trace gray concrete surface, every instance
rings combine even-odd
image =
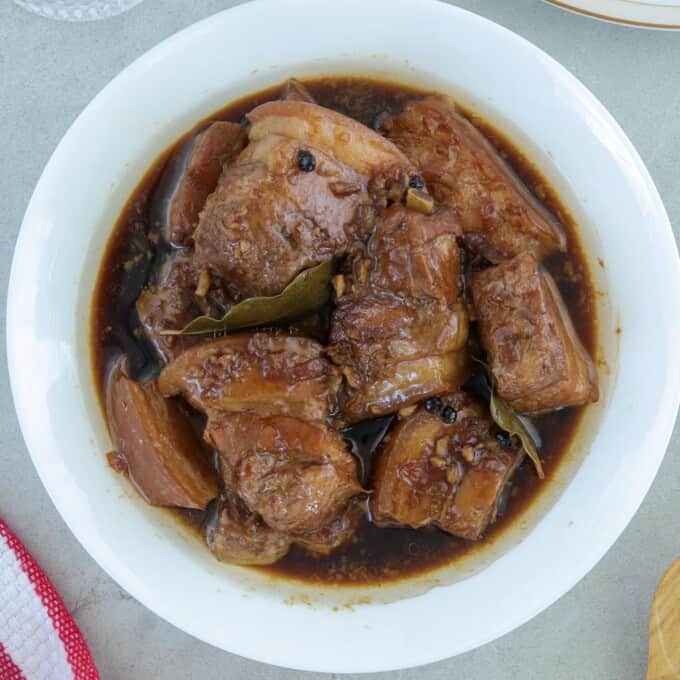
[[[680,554],[680,432],[677,426],[670,448],[654,486],[634,520],[604,560],[566,596],[528,624],[501,639],[465,655],[423,668],[376,676],[387,679],[580,680],[637,680],[645,676],[648,609],[654,589],[665,567]],[[3,309],[13,247],[26,204],[43,167],[63,133],[87,102],[123,67],[165,37],[199,19],[237,3],[224,0],[147,0],[128,14],[96,24],[55,23],[24,12],[8,0],[0,1],[0,147],[2,154],[0,189],[0,286]],[[28,456],[14,414],[7,378],[3,331],[0,368],[0,514],[16,530],[50,576],[85,633],[104,679],[202,678],[286,679],[327,677],[277,669],[218,651],[178,631],[133,600],[103,573],[70,534],[44,492]],[[659,188],[678,236],[680,231],[680,33],[648,32],[600,23],[563,12],[535,0],[455,0],[457,4],[488,17],[528,38],[564,64],[602,100],[635,143]]]

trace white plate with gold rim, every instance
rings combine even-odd
[[[543,0],[548,3],[570,11],[601,20],[642,28],[676,30],[680,29],[680,2],[676,0]]]

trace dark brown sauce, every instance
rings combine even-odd
[[[584,409],[568,409],[538,418],[535,422],[543,441],[541,452],[547,480],[540,483],[530,464],[523,464],[513,478],[513,490],[504,514],[489,530],[484,541],[473,543],[458,539],[437,530],[379,529],[365,519],[350,543],[326,557],[313,556],[296,546],[277,564],[259,569],[268,573],[311,582],[336,584],[377,583],[418,575],[449,563],[455,558],[479,548],[500,535],[535,498],[557,469],[578,427]],[[143,178],[121,213],[109,240],[98,277],[92,305],[91,345],[93,369],[102,409],[108,368],[123,351],[131,355],[133,372],[141,372],[155,363],[139,328],[133,304],[149,275],[155,248],[154,228],[150,223],[150,202],[165,167],[175,151],[203,125],[203,121],[160,156]],[[574,220],[541,174],[505,136],[468,110],[469,116],[539,199],[560,219],[568,235],[568,254],[551,258],[545,264],[557,281],[579,335],[592,356],[596,356],[596,327],[593,303],[595,295]],[[427,92],[398,84],[353,77],[335,77],[304,81],[306,85],[320,104],[338,110],[372,127],[380,113],[397,113],[405,101]],[[255,105],[279,97],[280,85],[237,101],[218,111],[207,120],[240,121]],[[186,524],[200,530],[202,513],[173,510],[173,514]]]

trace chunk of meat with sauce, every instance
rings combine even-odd
[[[349,542],[356,532],[360,522],[366,511],[366,501],[364,497],[356,496],[350,500],[345,511],[338,517],[324,527],[315,531],[295,535],[293,539],[295,544],[310,552],[320,555],[327,555]]]
[[[121,359],[113,368],[108,380],[106,398],[107,416],[116,453],[124,459],[130,479],[142,496],[152,505],[171,506],[202,510],[217,494],[216,475],[209,462],[209,454],[176,400],[163,398],[154,381],[143,383],[133,381],[125,372],[125,360]]]
[[[467,335],[467,323],[464,307],[458,304],[453,308],[431,301],[400,300],[388,295],[370,295],[354,303],[341,304],[337,307],[332,318],[330,340],[331,344],[327,351],[331,359],[340,366],[344,379],[340,396],[340,408],[343,416],[349,423],[394,412],[427,396],[458,387],[469,377],[469,360],[463,348]]]
[[[351,422],[392,412],[432,394],[457,389],[468,376],[468,361],[463,349],[467,340],[468,322],[465,306],[457,301],[460,294],[460,260],[456,237],[458,229],[455,213],[446,209],[427,216],[396,206],[385,211],[364,249],[351,260],[349,273],[336,281],[337,306],[332,315],[328,355],[341,368],[344,378],[340,401],[343,416]]]
[[[350,498],[360,493],[355,460],[347,450],[342,437],[323,423],[310,423],[287,416],[261,417],[249,414],[210,418],[204,436],[226,462],[229,475],[224,484],[230,483],[252,512],[259,514],[268,526],[277,530],[296,534],[321,530],[343,513]]]
[[[515,410],[529,414],[538,414],[565,407],[585,404],[598,400],[597,375],[592,361],[576,333],[568,312],[555,283],[549,273],[543,270],[533,256],[527,253],[506,262],[473,274],[471,287],[473,300],[477,312],[482,343],[489,356],[491,368],[499,395],[508,401]]]
[[[159,283],[146,286],[140,294],[135,304],[140,323],[150,343],[163,362],[169,361],[186,349],[197,342],[197,338],[188,336],[173,336],[163,335],[164,330],[182,328],[196,316],[193,295],[196,283],[196,273],[190,258],[179,257],[172,261],[168,260],[165,273],[159,276]]]
[[[215,192],[208,199],[195,234],[197,266],[207,267],[227,281],[245,297],[278,294],[300,271],[343,254],[356,237],[364,237],[373,222],[373,211],[363,178],[324,152],[284,137],[271,136],[249,145],[231,169],[224,173]],[[302,152],[311,154],[316,164],[312,171],[300,170],[300,156]]]
[[[476,540],[482,537],[489,524],[495,521],[501,493],[524,455],[518,443],[504,435],[497,437],[498,431],[486,408],[464,392],[442,396],[442,406],[456,413],[455,422],[447,423],[440,413],[429,413],[422,405],[411,415],[400,420],[388,434],[378,451],[373,483],[374,491],[370,498],[370,507],[375,523],[385,526],[401,525],[419,528],[432,525],[461,538]]]
[[[140,294],[136,302],[136,309],[139,320],[147,338],[161,360],[165,363],[177,357],[182,351],[200,342],[202,338],[195,336],[164,335],[163,331],[181,329],[197,316],[203,314],[215,317],[221,317],[231,304],[231,298],[219,279],[208,274],[207,270],[197,271],[191,251],[186,249],[168,257],[157,277],[158,281],[147,285]]]
[[[290,78],[285,84],[279,98],[284,101],[296,101],[316,104],[316,101],[309,91],[302,82],[294,78]]]
[[[260,565],[273,564],[284,557],[293,543],[310,552],[319,555],[327,555],[346,543],[352,538],[365,511],[363,503],[352,499],[343,513],[326,526],[317,530],[295,535],[290,535],[271,528],[256,514],[250,511],[244,502],[231,489],[225,489],[220,496],[213,512],[209,515],[205,528],[206,543],[218,559],[223,562],[242,565]]]
[[[208,415],[241,412],[249,412],[261,415],[289,415],[311,420],[324,420],[328,417],[334,398],[334,374],[328,362],[322,355],[322,345],[310,339],[290,336],[282,332],[258,332],[236,334],[201,343],[188,349],[166,366],[159,377],[158,382],[161,393],[166,396],[181,394],[196,409]]]
[[[557,221],[526,188],[479,130],[462,115],[451,101],[442,96],[430,96],[408,103],[402,113],[382,122],[381,131],[415,163],[437,202],[456,209],[460,215],[464,242],[471,250],[492,262],[498,262],[524,252],[532,253],[539,260],[548,255],[566,250],[566,238],[563,230]]]
[[[291,544],[290,537],[267,526],[261,518],[250,511],[242,500],[234,493],[227,489],[220,496],[213,514],[206,523],[205,536],[207,545],[219,561],[242,565],[265,565],[277,562],[288,552]]]
[[[271,101],[258,106],[247,115],[250,125],[248,132],[250,141],[254,142],[271,135],[284,136],[315,147],[322,150],[363,177],[368,183],[371,194],[381,207],[389,201],[400,201],[404,197],[410,178],[417,174],[413,163],[391,142],[364,125],[340,113],[313,103],[298,101]]]
[[[231,163],[245,146],[247,139],[246,131],[241,125],[229,122],[218,121],[211,124],[190,142],[191,146],[178,182],[168,207],[168,239],[174,246],[184,246],[189,242],[198,223],[198,217],[209,195],[214,191],[225,164]]]
[[[395,205],[384,211],[361,257],[356,257],[352,263],[352,293],[358,297],[362,291],[384,290],[405,298],[438,300],[451,305],[457,302],[461,292],[460,252],[455,238],[462,232],[455,211],[441,208],[430,217]]]
[[[346,253],[355,240],[365,238],[374,224],[375,211],[389,200],[402,200],[414,167],[394,145],[370,129],[343,115],[308,102],[294,101],[275,101],[261,105],[248,114],[250,143],[233,166],[224,172],[215,191],[207,201],[194,236],[197,266],[206,266],[239,290],[243,297],[277,294],[302,270]]]

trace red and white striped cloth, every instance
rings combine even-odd
[[[100,680],[99,675],[88,647],[81,633],[52,584],[20,541],[0,518],[0,680]]]

